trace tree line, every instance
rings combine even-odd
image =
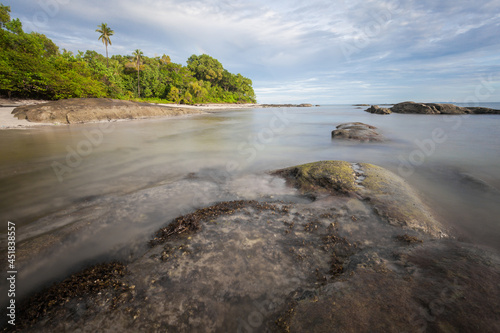
[[[108,58],[108,46],[114,33],[105,23],[98,26],[99,39],[106,45],[106,57],[95,51],[89,50],[75,54],[64,49],[61,51],[55,43],[44,35],[36,32],[24,33],[20,19],[10,19],[10,6],[5,6],[0,3],[0,95],[14,97],[57,100],[57,99],[91,97],[106,97],[124,99],[139,99],[149,101],[168,102],[189,104],[198,103],[238,103],[257,102],[251,80],[239,74],[233,74],[226,70],[218,60],[206,55],[192,55],[187,61],[186,66],[172,62],[168,55],[152,57],[144,56],[140,49],[135,50],[133,55],[114,55]]]

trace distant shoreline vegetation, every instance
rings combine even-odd
[[[139,62],[131,55],[115,55],[108,58],[90,49],[85,52],[79,51],[76,55],[64,49],[60,51],[58,46],[44,35],[36,32],[26,33],[22,30],[22,24],[19,19],[10,19],[10,7],[0,4],[0,95],[11,97],[54,100],[72,98],[106,97],[110,98],[181,104],[212,103],[257,103],[251,80],[239,74],[233,74],[226,70],[218,60],[206,55],[192,55],[187,61],[187,66],[173,63],[168,55],[153,57],[141,56]]]

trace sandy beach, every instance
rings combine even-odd
[[[20,129],[33,127],[37,126],[41,126],[52,125],[45,123],[38,123],[30,122],[26,120],[20,120],[13,116],[12,112],[17,106],[27,105],[40,104],[46,102],[46,101],[10,99],[0,98],[0,130],[7,129]]]
[[[0,107],[0,130],[9,129],[22,129],[34,127],[39,126],[44,126],[53,125],[55,124],[42,123],[38,123],[30,122],[24,119],[20,120],[14,117],[11,113],[16,107]]]

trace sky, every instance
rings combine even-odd
[[[472,103],[500,101],[500,0],[392,0],[388,1],[356,0],[311,0],[307,1],[277,0],[98,0],[0,0],[5,5],[11,6],[11,17],[21,19],[25,31],[35,31],[45,34],[59,46],[75,53],[79,50],[95,50],[105,55],[105,49],[95,29],[104,21],[116,33],[111,38],[110,55],[117,54],[126,55],[139,48],[149,57],[168,54],[174,62],[184,64],[191,54],[207,54],[217,59],[232,73],[239,73],[253,80],[253,86],[259,103],[368,104],[398,103],[403,101]]]

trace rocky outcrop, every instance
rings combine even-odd
[[[392,113],[390,109],[386,108],[382,108],[377,105],[374,105],[369,108],[364,111],[366,111],[370,113],[377,114],[390,114]]]
[[[385,139],[383,135],[379,133],[376,127],[362,123],[358,122],[353,123],[347,123],[339,125],[335,128],[337,129],[331,132],[332,139],[341,139],[354,140],[363,142],[378,141],[384,141]]]
[[[304,193],[314,193],[327,192],[333,194],[351,195],[355,193],[368,200],[374,212],[388,224],[414,230],[418,230],[437,238],[445,237],[447,233],[439,222],[433,218],[429,210],[414,191],[403,179],[389,171],[377,166],[365,163],[353,164],[343,161],[323,161],[291,167],[273,172],[285,178],[290,185],[295,187]]]
[[[467,108],[471,114],[500,114],[500,110],[488,108],[480,107],[469,107]]]
[[[480,107],[462,107],[451,104],[425,103],[403,102],[395,105],[389,109],[384,109],[377,106],[372,106],[365,111],[372,113],[379,114],[399,113],[406,114],[444,114],[448,115],[465,114],[500,114],[500,110]]]
[[[405,102],[394,105],[390,110],[395,113],[400,113],[423,114],[463,114],[470,113],[468,108],[456,106],[451,104],[441,104],[429,103],[429,104],[409,102]]]
[[[430,211],[405,181],[385,169],[369,164],[356,164],[340,161],[321,161],[278,170],[271,174],[284,178],[301,193],[312,193],[316,200],[276,202],[242,200],[218,203],[176,218],[155,233],[146,252],[125,265],[117,264],[99,265],[76,274],[19,305],[16,329],[31,331],[74,331],[83,327],[88,331],[109,330],[125,332],[149,331],[332,332],[472,331],[491,332],[500,330],[499,308],[500,304],[500,255],[496,252],[457,241],[444,235],[443,226],[431,216]]]
[[[122,119],[134,119],[159,116],[171,116],[189,114],[201,113],[200,110],[184,108],[170,107],[160,106],[146,103],[102,98],[83,98],[79,99],[75,98],[44,103],[36,105],[27,105],[18,107],[11,112],[19,119],[25,119],[31,122],[67,124],[117,120]]]

